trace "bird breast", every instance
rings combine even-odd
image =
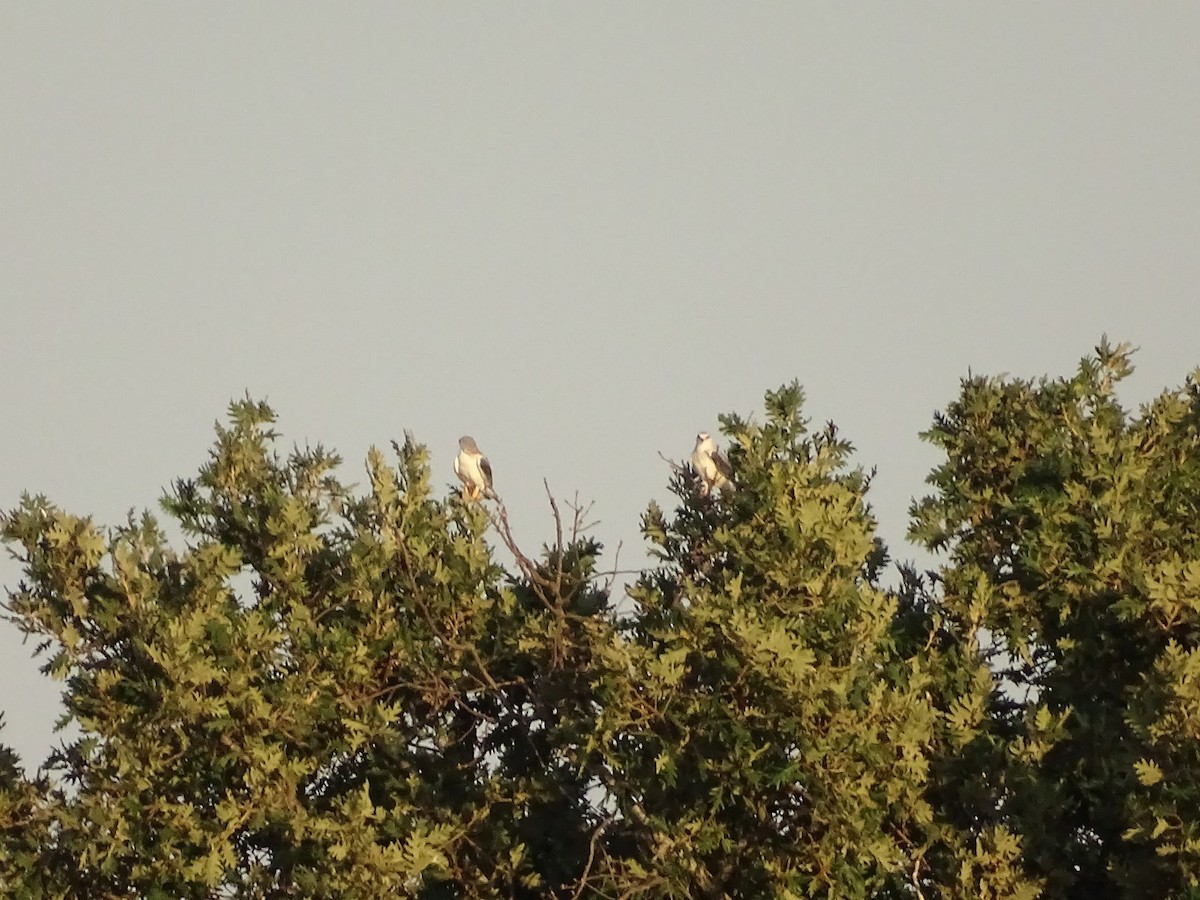
[[[455,461],[455,471],[461,480],[467,481],[479,487],[485,487],[485,479],[480,466],[480,457],[464,452],[458,455]]]

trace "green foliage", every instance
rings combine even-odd
[[[600,544],[586,534],[583,510],[551,503],[555,538],[533,558],[514,543],[504,508],[436,494],[426,449],[407,436],[391,456],[371,448],[360,490],[339,479],[340,459],[318,446],[280,454],[273,410],[249,399],[232,404],[206,464],[163,498],[164,523],[147,513],[107,530],[32,496],[0,519],[0,529],[25,570],[6,603],[10,619],[36,640],[46,675],[60,680],[72,734],[32,776],[0,745],[0,891],[13,897],[278,898],[288,897],[1005,898],[1186,895],[1200,880],[1200,655],[1200,529],[1200,396],[1194,379],[1131,416],[1118,405],[1113,388],[1131,369],[1127,350],[1102,345],[1073,378],[1035,382],[971,377],[927,435],[946,455],[913,513],[912,536],[946,557],[936,574],[901,569],[897,586],[882,582],[889,561],[867,500],[872,474],[850,464],[852,449],[833,425],[810,430],[798,384],[766,393],[763,421],[722,417],[735,489],[707,494],[686,465],[674,467],[671,511],[651,503],[641,524],[656,563],[627,587],[629,603],[613,605]]]
[[[913,837],[931,818],[922,794],[933,711],[924,696],[921,667],[896,657],[890,632],[895,602],[870,584],[864,573],[876,546],[865,496],[869,478],[845,467],[850,448],[831,428],[810,436],[800,415],[801,393],[795,384],[766,395],[767,421],[761,427],[726,419],[738,491],[721,499],[701,496],[687,471],[672,484],[682,503],[670,521],[654,506],[646,514],[646,531],[664,565],[646,576],[630,591],[643,613],[626,622],[635,672],[633,704],[609,704],[605,723],[614,736],[616,799],[633,839],[642,845],[632,872],[660,885],[652,893],[663,896],[769,896],[861,896],[912,870]]]
[[[355,498],[332,474],[338,460],[318,447],[277,456],[270,409],[248,402],[232,405],[229,428],[218,427],[216,448],[196,479],[178,481],[162,505],[190,538],[185,552],[172,551],[150,515],[103,534],[91,524],[32,497],[4,520],[5,537],[21,547],[27,576],[10,598],[10,611],[24,629],[44,640],[50,655],[44,670],[68,682],[63,699],[82,736],[49,759],[46,770],[63,789],[46,800],[54,835],[17,854],[3,878],[33,896],[435,896],[498,896],[559,886],[587,851],[587,771],[572,749],[589,720],[567,716],[587,707],[591,688],[573,674],[588,669],[589,643],[603,638],[604,603],[591,598],[591,619],[534,601],[540,589],[505,577],[482,536],[487,521],[477,507],[432,499],[426,451],[411,441],[397,448],[397,469],[375,450],[368,457],[369,494]],[[32,802],[18,781],[4,796],[10,819]],[[565,549],[582,577],[591,561],[571,546]]]
[[[991,743],[988,776],[971,789],[1025,837],[1027,864],[1045,883],[1045,897],[1182,896],[1199,886],[1198,775],[1196,651],[1200,616],[1200,443],[1200,397],[1195,378],[1130,415],[1118,404],[1114,386],[1132,371],[1128,349],[1103,342],[1072,378],[1034,382],[973,377],[926,437],[945,451],[946,460],[930,477],[935,493],[914,506],[913,535],[930,548],[950,551],[939,604],[949,631],[968,657],[981,656],[990,664],[991,691],[979,725]]]

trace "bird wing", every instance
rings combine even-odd
[[[493,485],[493,477],[492,468],[490,462],[485,455],[479,458],[479,467],[484,479],[485,484],[484,487],[491,492]]]
[[[719,450],[714,450],[710,456],[718,472],[726,479],[732,481],[732,471],[729,462]]]

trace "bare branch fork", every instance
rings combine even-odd
[[[497,496],[497,510],[487,512],[489,520],[496,530],[505,546],[513,556],[518,566],[533,585],[549,589],[553,587],[553,583],[544,577],[535,561],[526,556],[520,548],[513,536],[506,506]],[[545,601],[539,590],[539,595]]]
[[[548,484],[548,480],[544,478],[543,484],[555,522],[555,547],[558,565],[554,580],[550,580],[544,576],[537,563],[522,551],[513,536],[506,505],[498,495],[492,494],[497,504],[495,510],[487,512],[489,521],[495,528],[505,546],[514,558],[522,572],[534,586],[556,591],[555,597],[559,596],[563,574],[565,546],[564,541],[564,529],[561,512]],[[576,491],[575,499],[565,504],[572,512],[571,543],[575,543],[581,536],[599,524],[599,520],[586,521],[594,506],[594,502],[582,504]],[[622,569],[618,566],[624,542],[619,541],[613,559],[613,568],[593,573],[588,577],[588,581],[604,579],[602,590],[610,591],[617,576],[641,574],[641,569]],[[539,591],[539,596],[549,609],[554,606],[554,600],[545,596]],[[682,467],[668,459],[668,463],[677,471],[685,471]]]
[[[547,575],[544,568],[522,551],[513,536],[506,506],[500,498],[496,496],[496,509],[486,514],[506,547],[546,608],[560,616],[561,590],[564,572],[563,563],[564,552],[562,516],[556,500],[550,490],[547,479],[542,479],[555,522],[557,569],[553,577]]]
[[[488,518],[540,601],[547,610],[553,614],[558,624],[560,637],[555,646],[554,661],[556,666],[561,665],[565,658],[568,614],[565,608],[564,583],[566,572],[566,550],[598,522],[587,520],[594,504],[581,502],[577,492],[573,500],[564,503],[572,513],[568,543],[566,539],[563,515],[558,502],[551,490],[547,479],[543,478],[543,485],[554,520],[555,536],[552,553],[553,567],[549,572],[521,550],[513,535],[507,509],[502,500],[495,495],[496,508],[487,512]],[[619,571],[615,569],[609,573],[595,573],[586,580],[607,576],[605,590],[609,590]]]

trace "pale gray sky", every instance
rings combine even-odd
[[[131,507],[153,506],[170,479],[196,471],[228,401],[247,390],[275,405],[288,438],[320,440],[340,450],[355,481],[367,448],[413,429],[448,484],[457,436],[471,432],[495,464],[497,485],[529,545],[552,534],[539,480],[595,500],[600,536],[639,562],[638,516],[650,498],[667,499],[661,451],[681,458],[721,411],[755,412],[764,390],[800,377],[815,421],[835,418],[879,475],[874,500],[884,533],[901,557],[907,506],[936,457],[917,437],[969,369],[1027,375],[1068,372],[1103,333],[1141,345],[1131,401],[1181,381],[1200,359],[1200,9],[1198,3],[1022,3],[317,4],[2,3],[0,15],[0,506],[11,508],[24,488],[111,523]],[[9,741],[35,765],[49,745],[59,686],[43,681],[13,626],[0,622],[0,680]],[[3,561],[0,580],[12,585],[18,569]]]

